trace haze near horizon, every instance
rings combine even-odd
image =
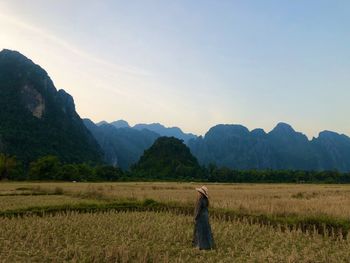
[[[280,121],[291,124],[295,130],[306,133],[309,137],[316,136],[321,130],[331,130],[350,135],[348,120],[350,90],[347,86],[350,78],[350,35],[348,35],[350,3],[346,1],[291,1],[287,2],[273,1],[175,1],[51,1],[35,0],[31,1],[3,0],[0,4],[0,47],[19,51],[47,70],[57,88],[63,88],[74,97],[78,113],[95,121],[124,119],[132,124],[159,122],[167,126],[177,126],[187,132],[203,134],[213,125],[221,123],[235,123],[247,126],[250,130],[259,127],[269,131]]]

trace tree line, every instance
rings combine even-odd
[[[75,163],[71,164],[61,162],[57,156],[44,156],[30,163],[29,166],[25,166],[13,156],[0,153],[0,179],[17,181],[21,180],[56,181],[74,181],[79,182],[90,181],[92,182],[101,181],[198,181],[230,183],[350,183],[350,173],[343,173],[336,171],[305,171],[283,170],[234,170],[223,167],[218,167],[212,164],[205,167],[201,167],[200,174],[192,176],[187,173],[182,173],[182,169],[176,169],[169,173],[158,174],[146,173],[140,173],[138,170],[132,169],[124,171],[119,168],[103,164],[95,165],[87,163]]]
[[[122,178],[124,172],[120,169],[109,165],[99,164],[101,165],[94,165],[87,163],[75,163],[71,164],[67,163],[62,163],[57,156],[51,156],[51,155],[42,157],[32,162],[26,167],[19,161],[15,157],[4,154],[0,154],[0,180],[12,180],[16,181],[21,180],[36,180],[41,181],[45,180],[64,181],[75,181],[79,182],[84,181],[116,181]]]
[[[241,183],[331,183],[350,183],[350,172],[346,173],[342,173],[337,171],[312,171],[290,170],[234,170],[227,168],[219,168],[212,164],[207,167],[208,182],[213,182]]]

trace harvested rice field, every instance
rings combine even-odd
[[[244,184],[207,184],[211,199],[210,219],[215,240],[216,248],[210,251],[202,251],[192,248],[193,219],[190,213],[183,211],[192,211],[195,199],[195,188],[199,184],[182,183],[0,183],[0,262],[7,262],[350,262],[350,242],[349,233],[340,236],[334,231],[325,228],[328,221],[320,221],[325,216],[333,224],[346,228],[350,217],[350,185],[306,185],[266,184],[262,185]],[[290,220],[298,218],[310,217],[315,221],[307,221],[311,226],[304,230]],[[253,221],[251,215],[260,218],[265,215],[264,221]],[[273,224],[276,218],[286,220],[281,223]],[[320,234],[317,228],[327,229]],[[223,216],[232,211],[232,217]],[[292,222],[287,228],[284,222]],[[118,208],[122,203],[123,209]],[[38,214],[41,210],[46,212]]]

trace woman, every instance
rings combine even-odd
[[[196,188],[197,192],[197,201],[195,209],[195,216],[194,214],[195,224],[193,238],[192,242],[194,247],[201,249],[210,249],[214,248],[214,241],[212,235],[211,228],[209,223],[208,208],[209,204],[208,195],[208,190],[204,185],[200,188]]]

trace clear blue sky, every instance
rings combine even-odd
[[[0,0],[0,48],[16,49],[29,57],[48,71],[57,88],[63,88],[74,96],[78,112],[83,117],[88,117],[95,121],[124,119],[133,124],[141,122],[160,122],[168,126],[178,126],[188,132],[203,134],[212,126],[219,123],[240,123],[251,129],[260,127],[269,132],[280,120],[289,123],[297,130],[302,131],[311,137],[326,129],[350,135],[350,1],[295,0],[217,1],[188,0],[178,1],[163,0],[155,1],[141,0],[137,1],[53,0]]]

